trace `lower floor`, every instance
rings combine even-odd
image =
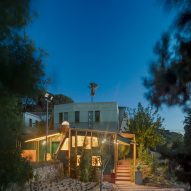
[[[46,136],[37,137],[33,139],[29,139],[25,141],[23,148],[23,156],[34,162],[44,161],[49,160],[59,160],[63,163],[64,169],[68,177],[69,176],[75,178],[79,175],[80,169],[84,169],[86,168],[95,170],[102,169],[105,178],[110,177],[110,181],[117,179],[121,179],[132,181],[134,180],[135,172],[136,148],[135,138],[134,134],[126,133],[118,134],[114,132],[99,131],[86,129],[78,129],[68,128],[64,127],[61,132],[53,133]],[[129,161],[128,166],[120,165],[120,161]],[[122,166],[126,170],[124,173],[120,173]],[[125,173],[126,179],[121,175]],[[131,172],[128,170],[131,169]]]

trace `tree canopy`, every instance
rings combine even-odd
[[[42,91],[36,96],[32,98],[28,97],[22,98],[21,102],[22,107],[22,111],[24,112],[28,111],[29,112],[42,112],[46,111],[46,102],[44,96],[44,91]],[[63,104],[72,103],[74,102],[73,99],[63,94],[55,94],[54,96],[53,94],[53,99],[49,104],[49,110],[51,111],[53,110],[53,106],[59,104]]]
[[[129,124],[130,132],[134,133],[136,136],[136,143],[137,141],[138,145],[142,145],[144,148],[148,148],[149,149],[154,148],[163,141],[163,137],[161,135],[160,131],[163,127],[163,120],[153,108],[149,106],[145,108],[143,107],[141,103],[140,102],[135,110],[134,108],[132,112],[130,112],[130,122]]]
[[[21,184],[28,180],[32,175],[32,170],[26,159],[21,157],[20,138],[21,132],[20,130],[22,126],[21,108],[18,101],[24,96],[28,97],[32,96],[41,91],[44,78],[43,59],[44,53],[41,49],[37,49],[32,41],[27,36],[24,30],[25,26],[31,21],[30,2],[29,0],[1,0],[0,3],[0,76],[0,130],[1,138],[0,143],[1,147],[0,154],[0,190],[5,190],[10,183],[17,183]]]
[[[186,152],[190,153],[191,155],[191,111],[190,109],[187,113],[187,116],[185,117],[184,124],[184,128],[185,132],[184,137],[184,141]]]
[[[144,84],[148,90],[146,97],[150,100],[153,105],[159,106],[163,103],[169,105],[174,105],[176,104],[186,106],[191,106],[190,98],[191,94],[191,88],[190,84],[191,80],[191,33],[191,0],[184,1],[178,0],[165,0],[164,3],[167,8],[176,8],[177,14],[173,24],[166,33],[164,33],[159,41],[155,44],[154,51],[155,57],[150,65],[150,77],[145,78]]]
[[[146,96],[151,103],[158,107],[162,104],[170,105],[175,105],[184,106],[185,110],[191,107],[191,0],[163,0],[165,7],[169,9],[175,9],[177,13],[173,24],[166,33],[162,35],[161,39],[155,44],[154,51],[155,57],[150,65],[150,76],[144,79],[144,84],[148,91]],[[173,153],[171,152],[165,155],[171,162],[175,162],[178,168],[175,168],[177,172],[177,176],[179,180],[189,183],[191,186],[191,166],[190,162],[191,156],[189,152],[182,153]],[[189,135],[189,115],[185,122],[185,129]],[[185,140],[189,141],[188,140],[185,136]]]

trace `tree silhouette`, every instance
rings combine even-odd
[[[96,90],[98,86],[95,82],[91,82],[89,85],[91,98],[91,102],[93,102],[93,97],[95,96]]]

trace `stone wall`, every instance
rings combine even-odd
[[[63,170],[63,166],[62,163],[54,163],[50,164],[46,163],[48,164],[38,165],[40,166],[35,166],[33,169],[33,177],[32,181],[46,181],[44,180],[49,181],[54,180],[60,178],[61,178]]]

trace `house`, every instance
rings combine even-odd
[[[40,113],[28,112],[24,112],[23,115],[23,122],[26,128],[35,128],[38,122],[40,122],[42,119],[42,115],[44,119],[44,114]]]
[[[92,129],[104,131],[109,131],[118,132],[120,128],[121,122],[122,122],[125,110],[125,107],[119,107],[117,103],[115,102],[95,102],[93,103],[75,103],[65,104],[55,105],[54,108],[54,127],[57,128],[61,125],[63,121],[67,121],[70,123],[70,127],[75,128]]]
[[[69,176],[74,173],[72,170],[78,167],[82,156],[83,150],[84,149],[90,153],[92,164],[92,166],[100,166],[105,159],[108,158],[108,168],[106,168],[105,175],[109,176],[113,172],[119,176],[120,172],[118,172],[118,166],[122,163],[124,159],[131,158],[133,166],[133,172],[135,172],[136,148],[135,138],[134,134],[128,133],[124,133],[121,129],[120,123],[124,125],[124,116],[125,107],[119,107],[116,102],[96,102],[94,103],[75,103],[55,105],[54,108],[54,131],[49,131],[48,136],[36,137],[25,141],[25,151],[28,155],[31,150],[31,160],[36,161],[59,159],[62,161],[62,156],[67,156],[69,162],[68,167]],[[129,177],[124,178],[122,173],[122,180],[129,180]],[[121,153],[124,149],[130,152]]]

